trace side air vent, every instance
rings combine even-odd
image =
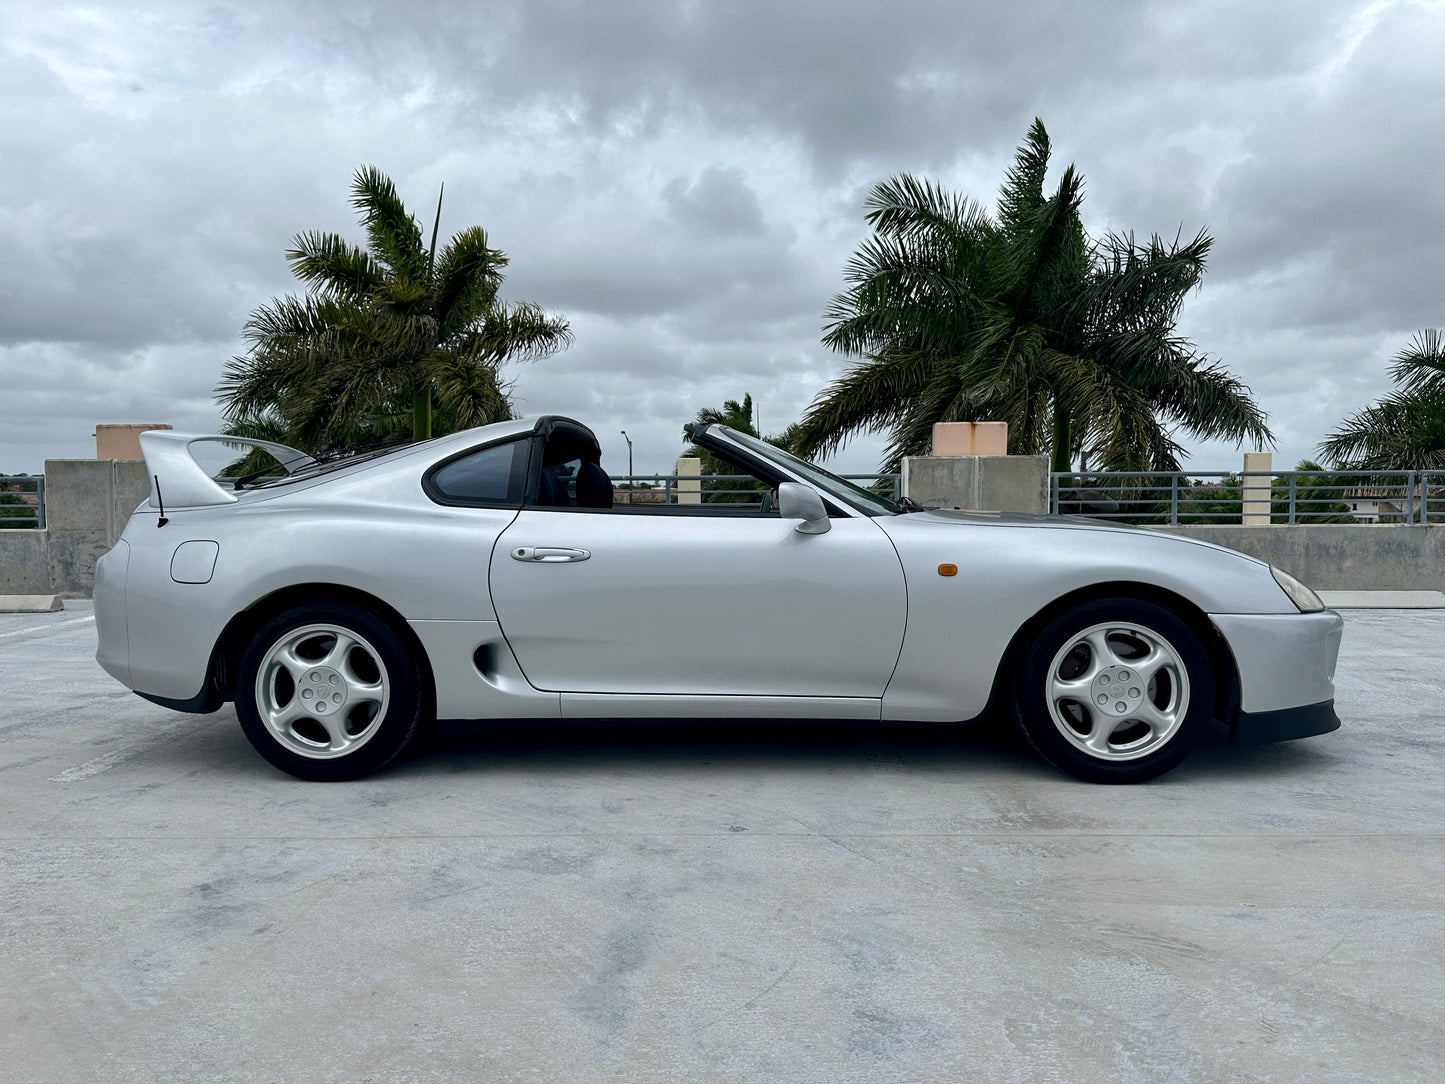
[[[491,643],[484,643],[477,648],[473,655],[473,663],[478,672],[485,678],[492,678],[496,675],[497,653],[496,645]]]

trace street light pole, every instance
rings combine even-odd
[[[620,430],[621,434],[627,442],[628,448],[628,504],[633,503],[633,491],[635,484],[635,480],[633,477],[633,443],[625,430]]]

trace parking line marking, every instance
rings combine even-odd
[[[89,616],[43,625],[31,626],[26,628],[0,633],[0,638],[19,636],[24,634],[75,625],[95,621],[94,614]]]
[[[196,734],[225,722],[225,716],[221,715],[198,723],[195,716],[188,716],[186,721],[75,766],[64,770],[46,781],[64,784],[86,779],[164,746],[180,737]]]
[[[65,770],[47,780],[48,782],[69,783],[88,778],[118,765],[170,740],[172,735],[137,742],[92,759],[82,764]]]

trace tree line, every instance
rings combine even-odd
[[[875,184],[864,205],[871,232],[842,267],[843,288],[825,309],[822,343],[851,361],[841,376],[821,391],[799,420],[769,439],[803,457],[826,457],[862,433],[887,435],[882,471],[896,472],[903,457],[928,453],[935,422],[990,420],[1008,422],[1010,453],[1049,455],[1053,470],[1179,471],[1184,437],[1272,447],[1274,438],[1249,388],[1177,330],[1182,304],[1202,281],[1213,240],[1207,231],[1141,240],[1121,231],[1091,237],[1082,225],[1083,179],[1071,164],[1049,188],[1050,140],[1036,118],[1015,154],[991,214],[973,199],[906,172]],[[322,455],[436,435],[514,417],[503,367],[510,361],[545,358],[573,341],[566,317],[499,296],[508,259],[477,225],[439,242],[441,197],[427,239],[421,221],[405,207],[389,177],[367,165],[352,178],[351,201],[366,237],[364,246],[318,231],[297,234],[285,256],[305,292],[275,299],[255,311],[245,325],[246,353],[229,361],[217,390],[228,433],[280,441]],[[1424,330],[1394,360],[1395,392],[1346,419],[1319,447],[1336,469],[1445,469],[1445,348],[1440,331]],[[753,431],[750,396],[697,414]]]

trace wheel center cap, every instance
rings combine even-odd
[[[341,712],[349,697],[347,687],[339,672],[330,667],[316,666],[303,674],[300,681],[298,694],[305,709],[313,715],[320,716]]]
[[[1115,665],[1106,668],[1094,679],[1091,694],[1091,700],[1096,709],[1114,718],[1126,718],[1134,713],[1144,699],[1144,684],[1138,673],[1128,667]]]

